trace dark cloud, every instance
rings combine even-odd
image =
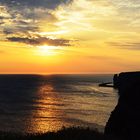
[[[13,34],[13,36],[16,34],[27,34],[31,31],[32,32],[38,32],[39,30],[39,24],[40,20],[45,19],[47,24],[47,22],[51,22],[52,23],[56,21],[57,19],[54,15],[49,12],[49,9],[53,9],[60,5],[60,4],[64,4],[68,3],[73,0],[0,0],[1,12],[5,14],[2,14],[7,16],[0,16],[0,26],[3,25],[1,28],[1,32],[3,29],[3,33],[6,35]],[[10,23],[10,25],[8,24],[7,26],[7,23]]]
[[[30,31],[35,32],[33,31],[38,31],[38,27],[37,26],[27,25],[29,26],[17,25],[16,28],[17,31],[23,32],[27,33],[26,32]]]
[[[7,35],[12,34],[14,34],[14,32],[8,29],[3,29],[3,33]]]
[[[16,20],[18,21],[15,20],[16,23],[20,25],[28,26],[29,24],[29,23],[23,20]]]
[[[27,16],[24,16],[25,13],[21,10],[21,14],[20,11],[18,14],[18,11],[13,12],[11,8],[11,10],[9,12],[10,17],[8,17],[0,16],[0,24],[1,32],[2,30],[5,35],[19,33],[23,33],[25,34],[29,32],[29,31],[34,32],[38,31],[39,28],[37,24],[37,23],[38,22],[33,19],[29,19],[25,17]],[[22,12],[24,13],[23,15],[22,13]],[[7,11],[8,13],[8,8]]]
[[[0,20],[2,20],[6,18],[4,16],[0,16]]]
[[[5,23],[2,21],[0,21],[0,25],[3,25]]]
[[[41,20],[45,20],[46,22],[46,24],[52,24],[58,19],[48,10],[52,9],[52,10],[62,4],[67,4],[71,2],[73,0],[0,0],[1,12],[4,13],[5,17],[4,16],[0,16],[0,21],[1,31],[5,36],[9,41],[26,43],[27,44],[34,45],[34,46],[46,44],[56,46],[70,46],[70,42],[69,40],[61,39],[51,39],[47,37],[38,36],[32,36],[31,37],[30,32],[35,33],[40,31],[40,27],[39,24]]]
[[[11,35],[16,33],[17,34],[28,34],[29,31],[34,32],[38,31],[38,27],[36,26],[29,25],[31,24],[24,26],[26,25],[20,24],[22,25],[16,25],[16,24],[12,27],[4,27],[3,32],[6,36],[7,35],[11,34]]]
[[[29,7],[27,11],[27,8],[24,9],[23,8],[21,12],[17,11],[16,10],[17,13],[16,14],[14,13],[16,15],[20,14],[22,16],[20,17],[27,20],[28,19],[35,20],[36,21],[41,19],[45,19],[53,21],[56,20],[56,17],[49,12],[48,9],[38,8],[33,8],[35,9],[30,8]]]
[[[140,50],[140,42],[108,42],[106,43],[112,46],[118,47],[122,49],[129,49],[136,50]]]
[[[57,8],[56,7],[61,4],[70,2],[72,0],[0,0],[0,3],[11,7],[22,7],[20,6],[24,7],[22,6],[36,8],[41,7],[51,9]]]
[[[44,45],[57,46],[70,46],[70,40],[62,39],[52,39],[45,37],[37,36],[39,37],[30,37],[32,38],[27,37],[23,38],[25,37],[10,37],[6,38],[10,41],[17,42],[19,42],[27,44],[36,46],[40,45]]]
[[[2,25],[6,22],[4,22],[5,19],[9,19],[9,18],[4,16],[0,16],[0,25]]]

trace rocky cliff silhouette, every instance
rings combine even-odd
[[[106,125],[105,130],[105,135],[114,135],[114,136],[122,138],[124,140],[140,140],[140,98],[140,72],[128,72],[124,73],[120,73],[119,75],[115,75],[114,78],[114,87],[118,89],[119,97],[118,103],[111,115]]]

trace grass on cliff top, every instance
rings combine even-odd
[[[4,132],[0,132],[0,140],[119,140],[113,137],[109,137],[109,136],[107,137],[102,134],[104,133],[101,133],[96,130],[92,130],[88,128],[72,127],[70,128],[63,128],[63,129],[56,132],[50,132],[42,134],[41,133],[33,134],[25,134],[27,135],[22,134],[10,133]]]

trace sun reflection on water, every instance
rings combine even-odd
[[[57,93],[53,91],[53,85],[49,84],[44,84],[46,85],[41,86],[37,94],[38,94],[37,106],[37,110],[32,114],[33,116],[32,121],[31,119],[31,124],[32,132],[42,132],[55,131],[60,129],[63,127],[64,123],[66,127],[66,122],[64,122],[63,118],[66,114],[58,107],[61,107],[63,105],[61,99],[57,97],[58,95]]]

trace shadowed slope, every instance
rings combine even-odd
[[[115,87],[118,88],[119,94],[119,99],[118,103],[116,107],[112,113],[106,125],[105,132],[106,135],[112,135],[119,136],[126,140],[139,140],[140,138],[139,134],[140,130],[140,72],[129,72],[127,73],[123,73],[119,74],[119,76],[114,78]]]

